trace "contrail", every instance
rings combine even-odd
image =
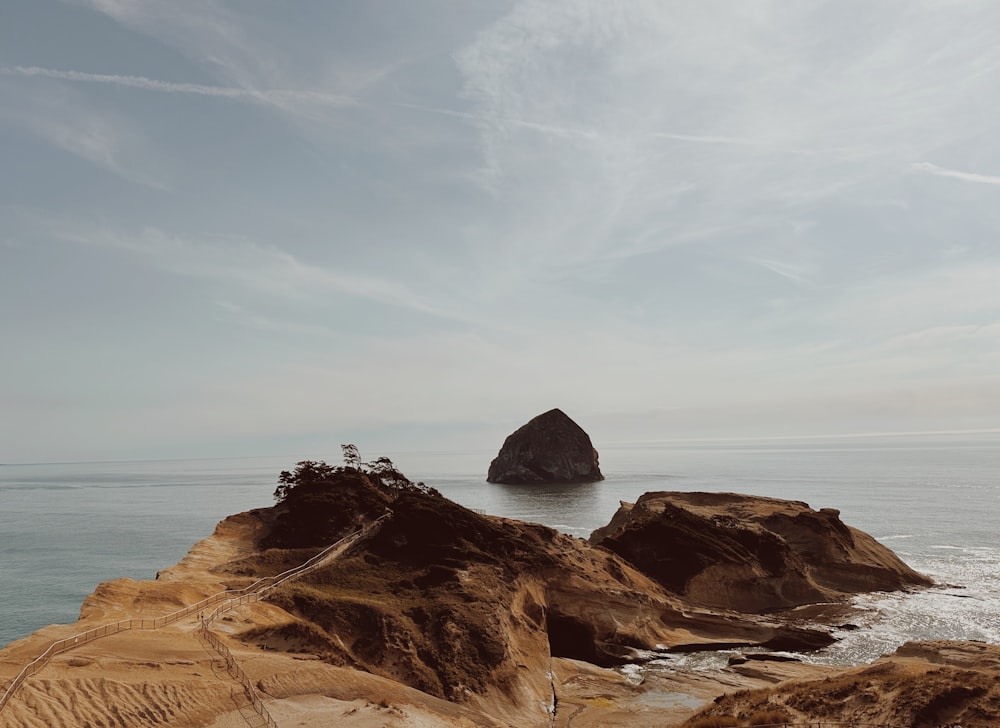
[[[260,91],[236,87],[170,82],[141,76],[112,74],[99,74],[68,70],[53,69],[34,66],[11,66],[0,68],[1,74],[31,77],[39,77],[77,82],[107,84],[152,91],[241,100],[269,104],[277,103],[284,99],[297,99],[339,106],[355,105],[355,101],[349,97],[313,91],[275,89]]]
[[[948,169],[941,167],[928,162],[918,162],[910,164],[911,168],[930,173],[938,176],[949,177],[971,182],[994,185],[1000,185],[1000,176],[994,176]]]

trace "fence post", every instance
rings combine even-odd
[[[260,601],[260,595],[309,570],[320,563],[338,548],[356,542],[367,530],[371,530],[385,519],[384,515],[371,523],[338,540],[298,566],[271,577],[265,577],[240,590],[224,591],[164,616],[152,619],[149,628],[145,618],[127,620],[128,626],[124,628],[125,620],[95,628],[78,635],[53,642],[42,654],[32,660],[8,684],[4,693],[0,695],[0,713],[4,709],[17,689],[21,686],[27,677],[35,674],[55,655],[67,651],[73,647],[127,629],[155,629],[172,623],[204,607],[226,601],[231,603],[216,608],[209,617],[209,623],[233,606],[233,602],[243,604]],[[265,721],[265,725],[278,727],[264,707],[262,701],[257,697],[260,707],[259,714]],[[202,630],[211,645],[217,644],[223,650],[228,651],[208,629],[203,619]],[[253,696],[257,695],[248,676],[243,672],[244,687]],[[230,653],[224,656],[229,661],[235,662]]]

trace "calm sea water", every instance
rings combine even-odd
[[[1000,642],[1000,545],[994,533],[1000,506],[1000,434],[971,437],[907,437],[712,444],[639,444],[600,448],[605,482],[555,487],[490,485],[484,482],[485,471],[495,452],[386,453],[411,479],[422,480],[463,505],[499,515],[543,523],[582,537],[609,520],[622,500],[632,501],[644,492],[658,490],[733,491],[805,501],[815,508],[839,508],[843,520],[876,536],[914,567],[947,586],[912,594],[869,595],[858,599],[852,622],[863,627],[811,659],[840,663],[868,661],[910,639],[943,638]],[[83,598],[102,581],[118,578],[152,579],[157,570],[174,564],[225,515],[270,504],[278,472],[295,464],[291,457],[214,460],[0,466],[0,645],[48,624],[75,621]]]

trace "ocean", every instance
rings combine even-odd
[[[935,579],[940,586],[919,592],[865,595],[856,599],[850,621],[861,628],[840,633],[841,642],[808,658],[820,662],[855,664],[870,661],[912,639],[970,639],[1000,644],[1000,545],[994,532],[1000,508],[1000,432],[974,435],[893,436],[702,443],[634,443],[601,448],[602,482],[568,486],[505,486],[485,483],[485,472],[496,451],[364,453],[388,456],[410,479],[423,481],[463,505],[489,513],[546,524],[581,538],[610,519],[621,501],[632,501],[646,491],[730,491],[805,501],[814,508],[839,508],[842,520],[877,537],[913,567]],[[176,562],[226,515],[270,504],[279,471],[294,467],[295,457],[256,458],[0,466],[0,646],[48,624],[76,621],[82,599],[103,581],[119,578],[147,579]],[[725,654],[694,657],[703,664],[725,659]],[[338,452],[312,456],[336,464]]]

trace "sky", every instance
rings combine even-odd
[[[988,0],[816,1],[466,0],[3,0],[0,17],[0,463],[292,454],[336,459],[340,442],[378,450],[498,448],[506,434],[539,412],[559,406],[588,431],[596,444],[883,433],[997,430],[1000,419],[1000,6]]]

